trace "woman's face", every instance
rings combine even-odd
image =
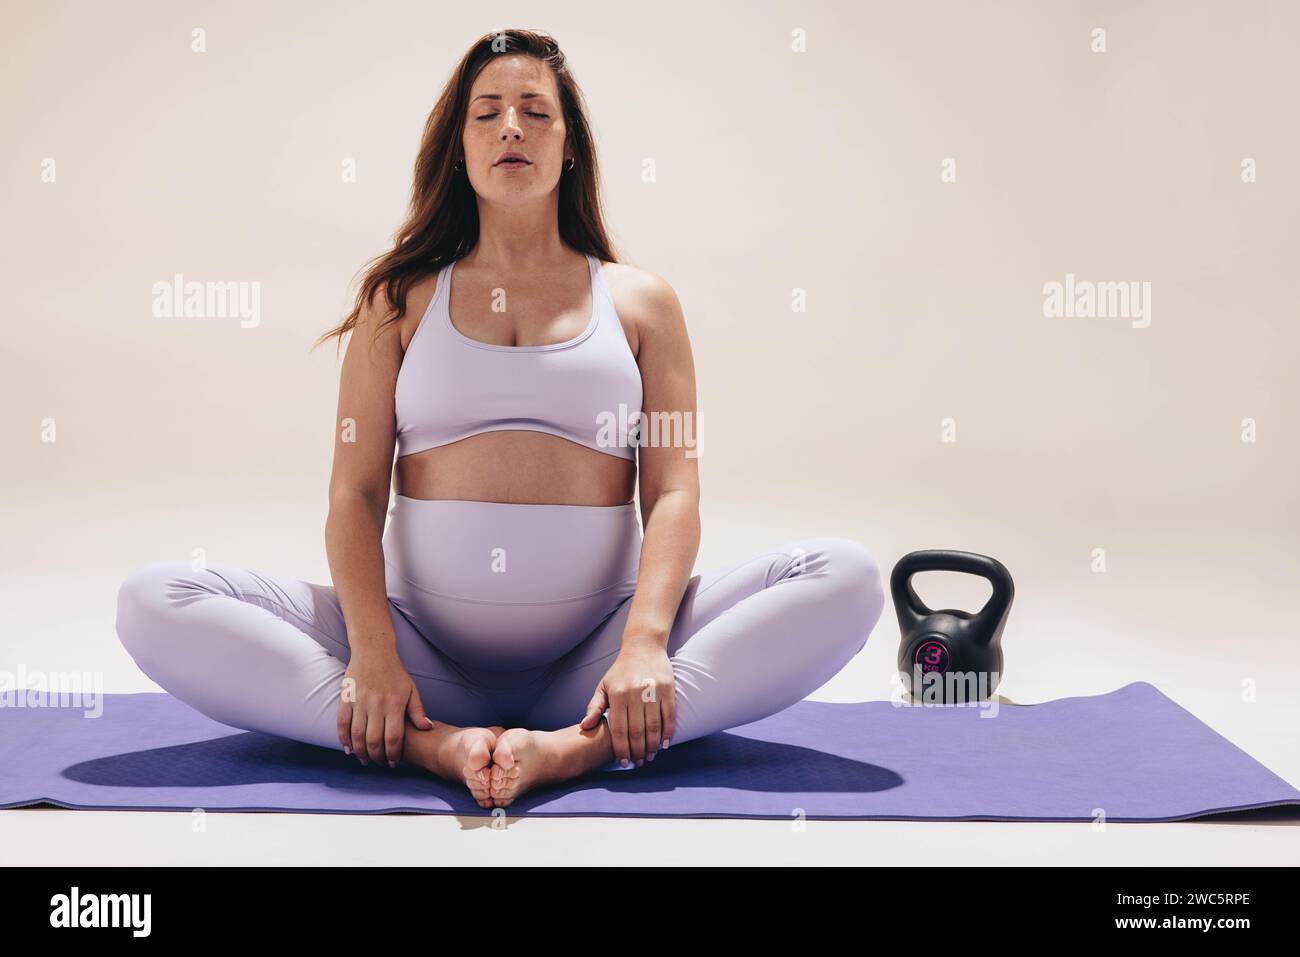
[[[510,203],[546,196],[556,188],[566,160],[566,132],[553,75],[542,62],[529,56],[511,55],[497,58],[482,70],[471,87],[463,138],[466,171],[476,193],[485,198]],[[500,162],[504,153],[522,154],[526,162],[512,164]]]

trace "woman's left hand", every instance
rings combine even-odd
[[[615,758],[626,768],[630,760],[640,767],[645,759],[653,760],[656,752],[669,744],[675,732],[675,682],[670,660],[662,641],[625,636],[619,655],[601,680],[590,701],[580,728],[587,730],[595,729],[606,707]]]

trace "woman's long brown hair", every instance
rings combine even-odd
[[[573,248],[606,261],[615,261],[600,210],[598,167],[582,94],[555,39],[544,33],[511,29],[484,35],[465,54],[427,118],[416,163],[408,218],[394,236],[393,248],[369,263],[350,314],[337,326],[321,336],[312,348],[336,337],[336,353],[344,336],[355,328],[362,310],[382,291],[389,311],[379,328],[405,316],[407,295],[414,284],[470,251],[478,241],[479,225],[475,193],[465,171],[461,147],[471,85],[485,66],[496,57],[521,53],[543,61],[554,73],[574,165],[561,173],[558,202],[558,227],[561,238]]]

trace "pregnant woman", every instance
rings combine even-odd
[[[145,674],[182,701],[221,723],[348,751],[363,763],[412,764],[467,786],[480,807],[507,806],[531,788],[598,769],[639,767],[659,750],[765,717],[796,703],[832,677],[863,647],[884,606],[878,565],[860,544],[840,537],[782,543],[745,561],[691,577],[700,538],[693,360],[680,304],[670,286],[655,275],[615,263],[600,215],[594,147],[579,88],[552,38],[514,29],[484,37],[467,52],[428,120],[417,160],[410,218],[365,276],[352,314],[319,341],[351,334],[342,367],[326,541],[332,587],[218,563],[158,562],[136,570],[120,588],[116,625],[121,641]]]

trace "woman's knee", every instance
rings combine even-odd
[[[195,578],[196,573],[189,562],[181,560],[164,560],[138,567],[124,579],[118,590],[115,626],[119,640],[137,662],[159,643],[173,639],[177,631],[169,626],[169,618],[185,598],[207,590]]]
[[[826,587],[818,597],[819,603],[829,608],[846,627],[845,631],[855,653],[863,647],[882,614],[885,604],[884,586],[880,566],[870,551],[858,541],[840,537],[809,539],[801,544],[808,564],[822,572]]]

